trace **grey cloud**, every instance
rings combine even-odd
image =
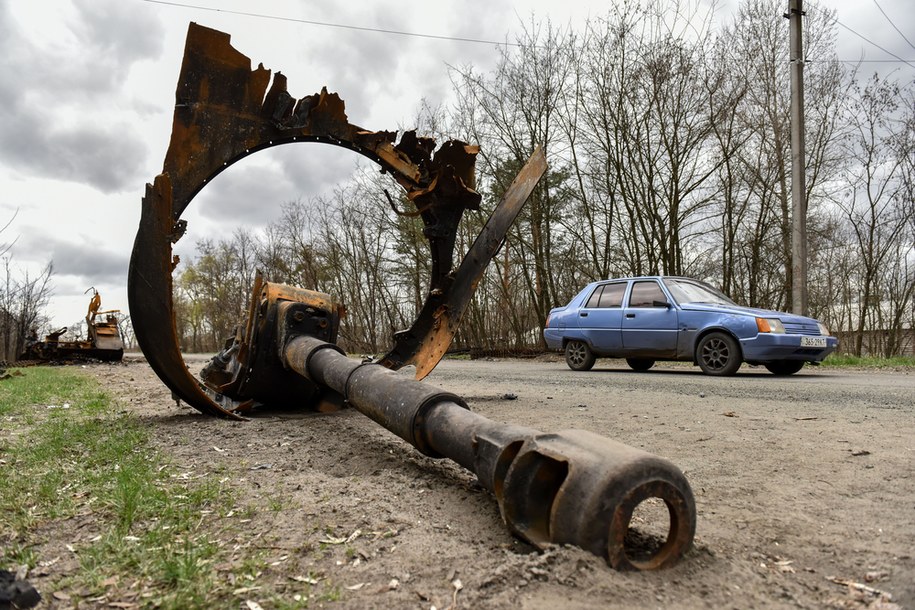
[[[327,85],[340,93],[347,103],[347,112],[352,121],[370,129],[394,129],[395,125],[370,123],[379,105],[391,107],[392,100],[398,100],[402,107],[393,109],[397,116],[411,119],[416,113],[423,98],[444,99],[450,91],[448,65],[461,65],[469,63],[492,63],[497,51],[493,45],[353,30],[341,30],[333,35],[333,42],[308,47],[308,55],[317,64],[337,67]],[[361,7],[350,14],[341,14],[341,5],[328,6],[318,19],[413,33],[481,39],[502,40],[507,32],[497,30],[505,20],[480,18],[480,14],[491,15],[497,10],[503,13],[508,9],[488,3],[470,2],[451,5],[436,6],[434,11],[392,10],[390,5],[376,5]]]
[[[84,103],[103,104],[111,93],[119,90],[133,63],[145,59],[153,59],[161,55],[164,26],[159,18],[143,6],[118,0],[82,1],[76,3],[77,16],[68,26],[73,39],[57,41],[56,45],[41,47],[32,42],[23,28],[17,27],[5,3],[0,4],[0,61],[6,75],[2,86],[14,88],[20,96],[45,105]]]
[[[84,25],[77,33],[85,44],[125,65],[141,59],[158,57],[162,50],[162,43],[164,36],[164,28],[161,21],[152,10],[136,3],[126,2],[122,0],[80,0],[76,3]]]
[[[298,196],[306,198],[317,195],[350,178],[358,164],[363,163],[362,157],[349,150],[325,144],[305,144],[303,145],[291,145],[276,149],[278,162],[284,175],[291,181]]]
[[[258,165],[241,162],[219,174],[197,197],[191,204],[202,217],[222,223],[252,227],[262,227],[280,216],[281,204],[302,198],[306,199],[318,195],[352,176],[358,157],[350,151],[327,145],[311,143],[284,145],[257,153]]]
[[[190,205],[197,208],[198,213],[204,217],[222,223],[226,222],[240,226],[263,226],[279,215],[280,204],[297,196],[290,180],[276,167],[248,165],[241,166],[235,165],[224,171],[201,191]]]
[[[141,180],[148,148],[128,125],[82,125],[74,127],[54,126],[32,107],[15,112],[0,112],[0,140],[6,144],[0,149],[0,161],[25,173],[54,179],[88,183],[106,194],[134,188]]]
[[[53,234],[44,233],[40,235],[32,234],[23,234],[21,242],[17,244],[24,251],[33,253],[53,262],[54,276],[75,276],[90,284],[105,282],[123,284],[126,280],[127,269],[129,264],[129,255],[125,253],[114,253],[99,248],[96,243],[77,244],[54,237]]]
[[[134,186],[139,180],[148,149],[134,127],[117,119],[120,109],[112,105],[133,62],[160,54],[164,30],[161,22],[145,9],[116,0],[91,1],[83,0],[76,3],[77,18],[68,24],[76,44],[71,39],[45,49],[35,45],[14,21],[8,4],[0,2],[0,70],[4,75],[0,87],[0,161],[27,175],[89,183],[105,193],[118,192]]]
[[[139,138],[123,138],[123,131],[116,126],[108,127],[96,127],[90,129],[85,127],[66,131],[52,136],[56,155],[52,166],[47,168],[49,174],[53,174],[58,166],[56,161],[67,160],[61,168],[63,172],[62,178],[78,181],[88,181],[105,193],[111,193],[133,188],[139,183],[147,151],[145,146]]]

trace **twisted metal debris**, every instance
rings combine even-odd
[[[695,506],[689,484],[676,466],[666,460],[588,432],[573,430],[549,434],[527,428],[494,422],[471,412],[461,398],[419,381],[435,367],[448,348],[481,276],[546,168],[545,153],[537,149],[507,191],[472,246],[456,265],[454,251],[458,225],[465,211],[478,208],[481,197],[475,190],[475,146],[452,140],[436,149],[434,141],[411,132],[371,131],[349,123],[340,97],[326,90],[297,100],[288,93],[286,77],[259,66],[252,71],[249,59],[230,46],[229,35],[191,23],[178,85],[172,134],[162,173],[147,187],[129,272],[128,297],[137,340],[153,369],[175,395],[203,413],[241,419],[244,412],[266,402],[329,412],[349,404],[427,455],[452,459],[475,473],[496,498],[509,530],[539,548],[555,543],[571,543],[605,558],[611,566],[622,569],[651,569],[673,565],[690,548],[695,530]],[[396,335],[390,351],[375,363],[349,359],[335,343],[344,306],[330,295],[256,279],[247,318],[230,344],[207,365],[200,381],[191,375],[179,351],[172,297],[172,271],[178,262],[171,249],[187,228],[181,216],[195,195],[220,172],[247,155],[274,146],[303,142],[321,142],[348,148],[374,161],[397,181],[419,213],[429,245],[432,274],[425,302],[411,328]],[[647,551],[630,541],[630,526],[636,507],[649,498],[660,498],[667,507],[669,525],[666,537]],[[414,364],[417,380],[404,379],[390,370]]]

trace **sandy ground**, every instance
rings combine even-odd
[[[684,471],[697,498],[698,524],[694,548],[676,568],[650,573],[616,573],[596,557],[576,548],[552,548],[543,553],[512,537],[502,523],[495,499],[475,482],[475,476],[451,462],[430,459],[352,409],[328,415],[267,411],[244,423],[208,418],[174,402],[142,358],[129,355],[124,364],[86,366],[119,400],[152,428],[160,449],[186,477],[214,473],[236,488],[239,510],[225,530],[240,532],[232,560],[219,568],[230,581],[255,550],[263,562],[251,600],[264,604],[266,590],[285,598],[309,594],[312,607],[369,608],[795,608],[915,608],[915,372],[882,372],[808,368],[791,378],[776,378],[761,368],[743,367],[735,378],[711,378],[686,365],[661,365],[646,373],[630,372],[622,361],[602,360],[591,373],[572,373],[557,356],[530,360],[443,361],[427,381],[466,398],[473,410],[492,419],[549,431],[583,428],[670,459]]]

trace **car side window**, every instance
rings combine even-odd
[[[652,308],[655,300],[666,302],[667,300],[656,281],[640,281],[633,283],[629,301],[629,307],[638,308]]]
[[[598,307],[605,308],[618,308],[622,306],[623,297],[625,292],[626,284],[624,283],[615,283],[611,284],[605,285],[599,301]]]
[[[585,305],[586,308],[597,308],[599,303],[601,294],[603,290],[604,286],[598,286],[591,295]]]

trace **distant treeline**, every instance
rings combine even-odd
[[[483,194],[483,210],[466,214],[457,243],[458,257],[466,251],[506,187],[537,145],[546,147],[550,169],[531,197],[479,287],[456,341],[456,348],[495,349],[537,347],[547,313],[594,279],[636,274],[686,275],[710,281],[743,305],[790,309],[791,241],[788,27],[781,0],[744,0],[730,26],[716,29],[684,3],[647,2],[593,18],[578,32],[532,19],[513,47],[503,47],[497,68],[483,73],[469,66],[451,68],[455,102],[450,107],[424,108],[415,121],[419,131],[442,141],[453,138],[479,144],[477,189]],[[846,335],[845,352],[891,355],[902,352],[915,322],[915,97],[912,80],[865,74],[835,57],[835,12],[824,6],[808,2],[805,37],[807,181],[810,314]],[[367,170],[325,198],[285,202],[281,219],[257,234],[240,229],[230,237],[198,242],[196,257],[177,274],[175,294],[182,345],[191,352],[216,350],[241,319],[255,270],[262,269],[269,279],[328,292],[347,304],[342,339],[347,350],[376,354],[391,345],[391,333],[409,326],[424,298],[429,276],[429,255],[419,219],[393,213],[383,192],[398,188],[386,177]]]

